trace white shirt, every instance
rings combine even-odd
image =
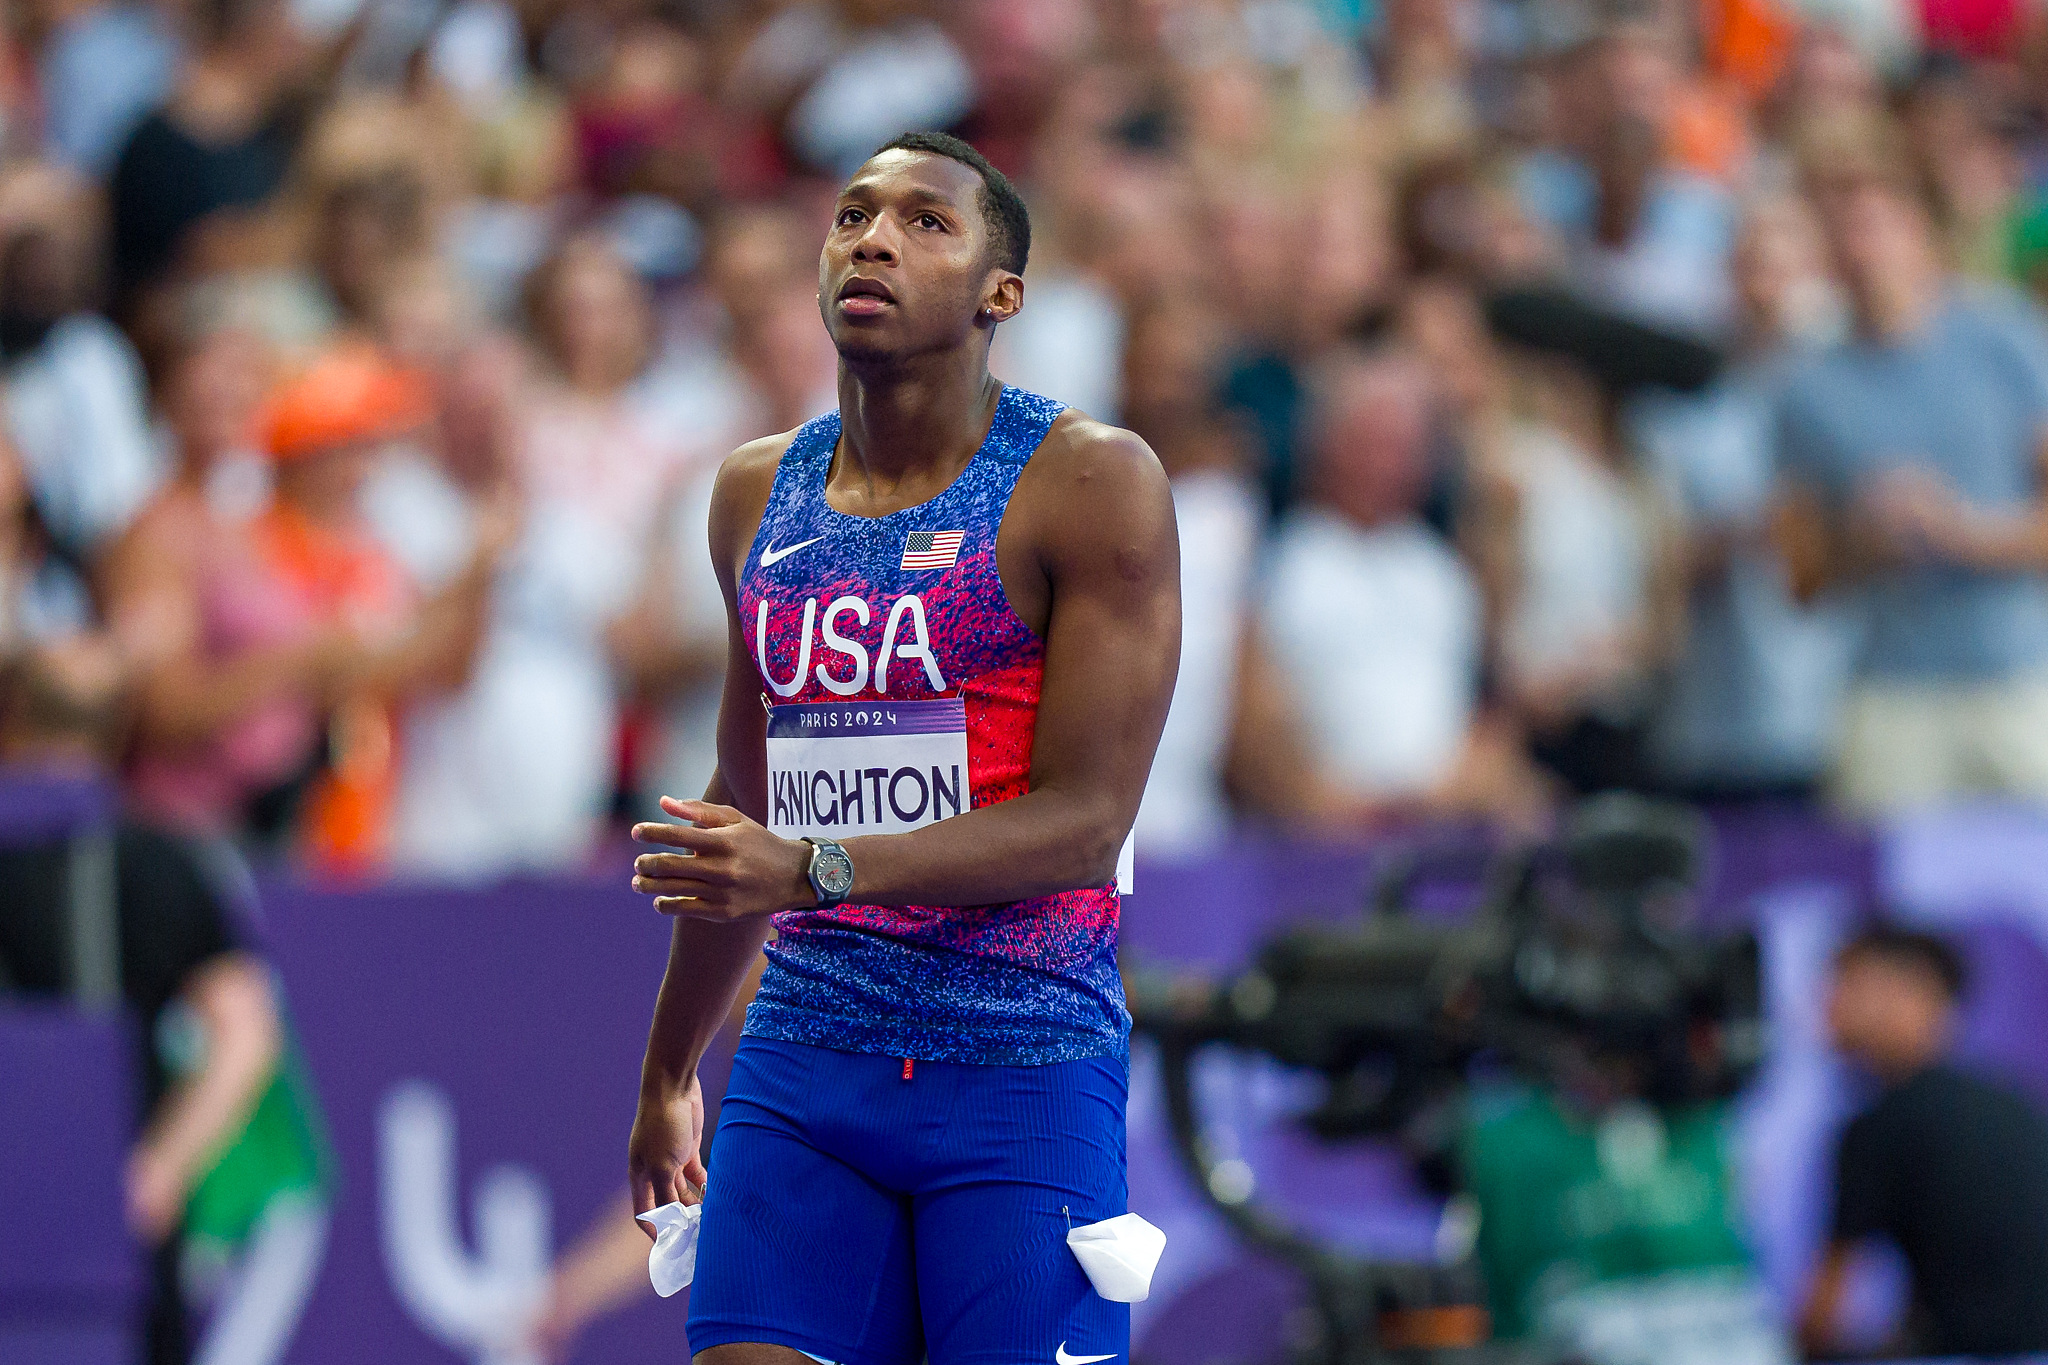
[[[1312,749],[1335,776],[1366,796],[1420,795],[1448,775],[1463,748],[1473,713],[1482,628],[1481,597],[1466,567],[1438,535],[1416,520],[1365,529],[1318,507],[1291,515],[1278,537],[1264,593],[1265,623],[1278,668],[1289,681]]]
[[[415,703],[406,716],[393,846],[395,864],[414,871],[475,880],[517,869],[573,866],[588,852],[610,799],[616,774],[617,683],[604,629],[632,603],[669,484],[686,466],[687,454],[652,415],[653,401],[643,388],[607,405],[558,394],[533,412],[520,455],[527,503],[520,541],[508,555],[493,586],[489,622],[470,678],[461,690]]]
[[[149,434],[145,383],[140,360],[123,334],[105,319],[93,314],[75,314],[57,323],[42,344],[12,367],[6,378],[4,405],[8,432],[23,458],[41,515],[53,535],[69,549],[85,553],[124,528],[165,478],[166,463]]]
[[[1182,639],[1178,680],[1135,824],[1138,846],[1148,860],[1161,860],[1196,854],[1227,831],[1229,812],[1223,789],[1223,769],[1236,693],[1237,654],[1244,627],[1263,510],[1257,495],[1243,480],[1220,472],[1201,472],[1174,481],[1172,491],[1181,548]]]
[[[1532,676],[1566,668],[1586,656],[1588,650],[1642,625],[1646,615],[1650,549],[1642,506],[1628,484],[1616,473],[1552,428],[1525,424],[1513,433],[1507,454],[1520,499],[1520,591],[1513,617],[1506,624],[1504,647],[1511,665]]]
[[[1033,277],[1027,308],[997,329],[991,352],[991,369],[1009,383],[1078,408],[1099,421],[1116,422],[1121,400],[1120,376],[1124,343],[1123,313],[1114,296],[1089,276],[1052,274],[1049,278]]]
[[[726,638],[726,606],[708,551],[708,526],[716,469],[707,470],[677,499],[669,532],[672,549],[669,590],[686,636],[700,645],[718,645]],[[663,794],[691,800],[702,796],[717,765],[717,721],[723,693],[723,677],[708,676],[684,689],[669,702],[664,716],[660,750],[653,774],[654,789],[645,793],[652,817],[654,799]]]

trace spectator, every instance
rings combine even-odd
[[[1784,463],[1794,491],[1784,508],[1783,531],[1796,581],[1807,593],[1838,583],[1869,613],[1869,631],[1846,707],[1835,785],[1839,798],[1860,811],[1898,810],[1973,793],[2048,797],[2048,507],[2041,484],[2048,405],[2048,334],[2030,304],[1956,285],[1941,264],[1927,210],[1901,175],[1869,163],[1836,170],[1820,186],[1825,223],[1851,305],[1857,335],[1803,365],[1788,379],[1779,421]]]
[[[1541,148],[1521,160],[1518,179],[1526,207],[1567,245],[1568,274],[1591,298],[1651,324],[1712,336],[1726,324],[1729,306],[1727,263],[1734,218],[1726,190],[1713,177],[1731,170],[1744,134],[1739,126],[1701,137],[1715,119],[1672,67],[1670,39],[1654,25],[1633,20],[1618,23],[1586,43],[1564,70],[1561,146]]]
[[[355,499],[375,443],[423,416],[415,384],[361,352],[333,355],[279,391],[272,403],[265,443],[276,464],[277,501],[235,508],[226,471],[246,436],[255,397],[247,380],[255,369],[248,342],[226,334],[198,344],[173,370],[167,404],[181,447],[180,475],[119,548],[107,570],[115,619],[164,620],[176,646],[142,678],[132,783],[139,798],[163,818],[197,832],[287,842],[306,817],[305,846],[317,864],[339,868],[371,867],[382,857],[393,745],[387,703],[422,688],[458,682],[467,663],[501,533],[483,537],[470,566],[447,590],[417,607],[409,581],[363,527]],[[341,737],[331,774],[321,776],[320,722],[332,713]]]
[[[653,815],[659,795],[701,796],[716,764],[715,729],[722,690],[726,649],[723,596],[706,550],[713,484],[724,456],[745,442],[782,431],[836,407],[837,357],[817,320],[816,256],[809,235],[793,214],[757,209],[733,215],[715,234],[708,263],[709,293],[719,319],[712,353],[693,368],[687,414],[675,419],[679,428],[696,428],[703,436],[662,518],[636,603],[608,632],[612,650],[637,693],[660,706],[651,761],[641,778],[641,804]]]
[[[1306,400],[1300,364],[1307,358],[1297,354],[1291,329],[1293,295],[1290,253],[1275,247],[1298,232],[1298,218],[1282,187],[1269,181],[1246,193],[1224,197],[1208,205],[1213,223],[1214,280],[1225,302],[1237,339],[1236,354],[1222,382],[1226,405],[1259,437],[1259,474],[1273,517],[1284,515],[1307,484],[1300,438]]]
[[[1877,1236],[1892,1238],[1907,1259],[1919,1314],[1907,1353],[1929,1355],[2014,1355],[2048,1350],[2048,1120],[2010,1087],[1966,1072],[1946,1060],[1965,977],[1962,960],[1946,942],[1931,935],[1881,925],[1857,936],[1838,954],[1827,1018],[1836,1048],[1881,1081],[1884,1093],[1841,1136],[1837,1158],[1835,1206],[1828,1250],[1807,1298],[1801,1330],[1810,1351],[1824,1354],[1831,1345],[1855,1243]]]
[[[297,615],[265,575],[250,525],[269,499],[269,469],[255,449],[254,417],[267,383],[265,351],[246,335],[222,333],[197,341],[170,363],[163,390],[166,421],[177,451],[175,477],[110,552],[104,570],[110,613],[115,622],[164,620],[174,647],[140,678],[132,784],[136,794],[160,818],[189,828],[270,838],[283,833],[285,793],[312,759],[319,702],[343,668],[345,649],[338,635],[300,629]]]
[[[572,239],[528,281],[529,317],[544,368],[518,418],[510,474],[524,519],[519,542],[507,561],[473,673],[458,690],[417,707],[407,724],[407,751],[398,798],[399,863],[412,870],[484,879],[514,868],[572,865],[589,851],[617,784],[618,675],[607,628],[630,608],[653,545],[662,508],[685,469],[685,436],[661,419],[667,410],[649,383],[655,324],[646,288],[608,245],[593,236]]]
[[[365,349],[334,351],[276,392],[267,414],[266,444],[276,464],[276,499],[252,526],[268,574],[312,624],[341,631],[363,653],[358,667],[343,673],[333,701],[326,769],[309,788],[300,818],[302,842],[314,864],[334,870],[359,871],[380,866],[388,853],[398,762],[394,705],[414,693],[455,688],[467,678],[483,630],[489,587],[505,529],[494,525],[481,535],[465,572],[431,602],[420,603],[415,585],[377,539],[362,509],[361,491],[380,444],[422,424],[430,415],[425,387],[417,376],[392,368]]]
[[[968,112],[974,95],[972,69],[945,30],[920,12],[924,6],[899,0],[878,3],[789,5],[756,32],[737,65],[738,87],[763,103],[789,99],[784,125],[785,139],[807,165],[826,173],[849,174],[881,143],[910,128],[947,126]]]
[[[1609,398],[1589,376],[1558,360],[1530,353],[1515,356],[1510,376],[1523,395],[1511,418],[1471,453],[1468,533],[1498,631],[1494,643],[1500,692],[1528,726],[1537,759],[1577,792],[1589,793],[1644,784],[1642,746],[1655,680],[1674,649],[1680,624],[1675,537],[1653,488],[1625,460],[1610,432]]]
[[[1592,297],[1642,321],[1708,336],[1718,335],[1729,319],[1728,255],[1732,240],[1733,212],[1724,192],[1710,182],[1669,165],[1665,141],[1655,126],[1639,116],[1617,115],[1603,126],[1593,153],[1594,204],[1572,252],[1572,275]]]
[[[192,52],[168,102],[142,121],[122,148],[110,181],[114,297],[125,308],[137,302],[137,291],[161,278],[174,264],[189,229],[222,210],[249,210],[268,202],[282,186],[309,107],[304,92],[295,88],[307,70],[307,52],[282,0],[197,0],[189,12]]]
[[[1225,783],[1233,716],[1247,710],[1239,680],[1242,655],[1261,648],[1251,630],[1251,598],[1265,507],[1248,476],[1251,446],[1246,435],[1218,411],[1216,392],[1224,335],[1218,319],[1190,304],[1164,302],[1132,318],[1123,382],[1131,426],[1153,447],[1171,481],[1181,546],[1182,644],[1175,694],[1134,828],[1137,845],[1148,859],[1169,860],[1213,849],[1227,831],[1230,813]]]
[[[146,0],[51,0],[42,6],[51,29],[42,46],[38,74],[46,107],[46,134],[52,159],[78,173],[102,178],[135,125],[169,94],[176,71],[180,45],[164,11]]]
[[[1480,587],[1453,549],[1418,516],[1426,485],[1427,387],[1422,372],[1407,358],[1342,353],[1324,370],[1312,442],[1318,460],[1315,503],[1291,515],[1277,533],[1261,611],[1280,680],[1301,716],[1305,747],[1248,798],[1256,808],[1302,813],[1341,825],[1395,815],[1478,813],[1527,821],[1542,804],[1540,787],[1514,755],[1507,737],[1480,717],[1478,691],[1484,627]]]
[[[388,302],[392,279],[427,250],[430,234],[423,188],[404,168],[389,166],[344,178],[327,191],[319,220],[316,260],[335,324],[361,333],[373,328],[380,304]]]
[[[1650,762],[1659,783],[1696,798],[1715,800],[1811,796],[1831,759],[1855,628],[1841,607],[1802,607],[1792,600],[1782,564],[1768,542],[1769,514],[1776,476],[1773,406],[1783,370],[1832,338],[1842,325],[1817,226],[1797,199],[1773,196],[1751,204],[1736,250],[1737,346],[1730,367],[1713,387],[1694,397],[1653,392],[1634,403],[1630,424],[1652,474],[1681,512],[1687,595],[1686,644],[1675,662],[1650,734]]]
[[[83,562],[125,527],[163,478],[162,461],[150,442],[142,366],[127,337],[92,309],[98,218],[89,186],[49,166],[25,165],[0,175],[0,365],[5,365],[5,426],[26,464],[45,523],[64,552]]]
[[[35,506],[23,463],[11,448],[0,441],[0,688],[5,688],[6,723],[38,732],[67,730],[79,741],[73,758],[88,766],[96,758],[93,729],[112,721],[114,707],[151,637],[146,627],[116,636],[95,631],[92,599],[85,581],[56,552]]]
[[[681,343],[655,358],[644,388],[667,408],[662,419],[690,432],[687,458],[695,465],[713,465],[744,441],[789,429],[837,404],[837,357],[817,321],[817,251],[822,239],[816,227],[786,207],[758,207],[734,210],[714,228],[704,263],[701,310],[688,319],[696,324]]]

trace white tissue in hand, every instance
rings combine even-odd
[[[1109,1301],[1131,1303],[1144,1301],[1148,1296],[1151,1280],[1166,1242],[1166,1234],[1133,1212],[1111,1219],[1070,1229],[1067,1242],[1099,1296]]]
[[[650,1280],[658,1295],[668,1298],[690,1284],[694,1276],[702,1208],[701,1204],[687,1206],[672,1202],[636,1216],[638,1220],[651,1226],[657,1234],[648,1262]]]

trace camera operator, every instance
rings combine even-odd
[[[1911,1270],[1915,1304],[1909,1349],[1926,1354],[2000,1355],[2048,1350],[2048,1120],[2012,1089],[1967,1072],[1945,1060],[1965,979],[1964,965],[1952,946],[1932,935],[1881,925],[1856,936],[1838,955],[1828,1016],[1835,1047],[1884,1083],[1882,1097],[1848,1126],[1839,1144],[1832,1237],[1807,1302],[1800,1329],[1809,1355],[1828,1353],[1847,1282],[1850,1251],[1862,1239],[1886,1235],[1899,1246]]]
[[[1480,1214],[1477,1253],[1486,1281],[1497,1338],[1538,1339],[1589,1361],[1783,1360],[1783,1335],[1769,1323],[1738,1231],[1730,1133],[1724,1106],[1712,1102],[1666,1106],[1648,1103],[1628,1061],[1591,1059],[1578,1080],[1475,1093],[1459,1154],[1460,1175]]]

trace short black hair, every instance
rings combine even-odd
[[[902,135],[876,149],[875,156],[895,149],[934,155],[953,160],[974,170],[983,181],[978,204],[990,234],[991,250],[997,265],[1020,276],[1026,268],[1032,232],[1025,203],[1009,179],[973,146],[955,135],[934,131],[917,131]]]
[[[1880,923],[1864,928],[1845,944],[1837,955],[1837,961],[1843,963],[1859,957],[1866,957],[1924,971],[1939,983],[1950,1000],[1960,999],[1968,985],[1968,972],[1962,954],[1944,937],[1891,924]]]

